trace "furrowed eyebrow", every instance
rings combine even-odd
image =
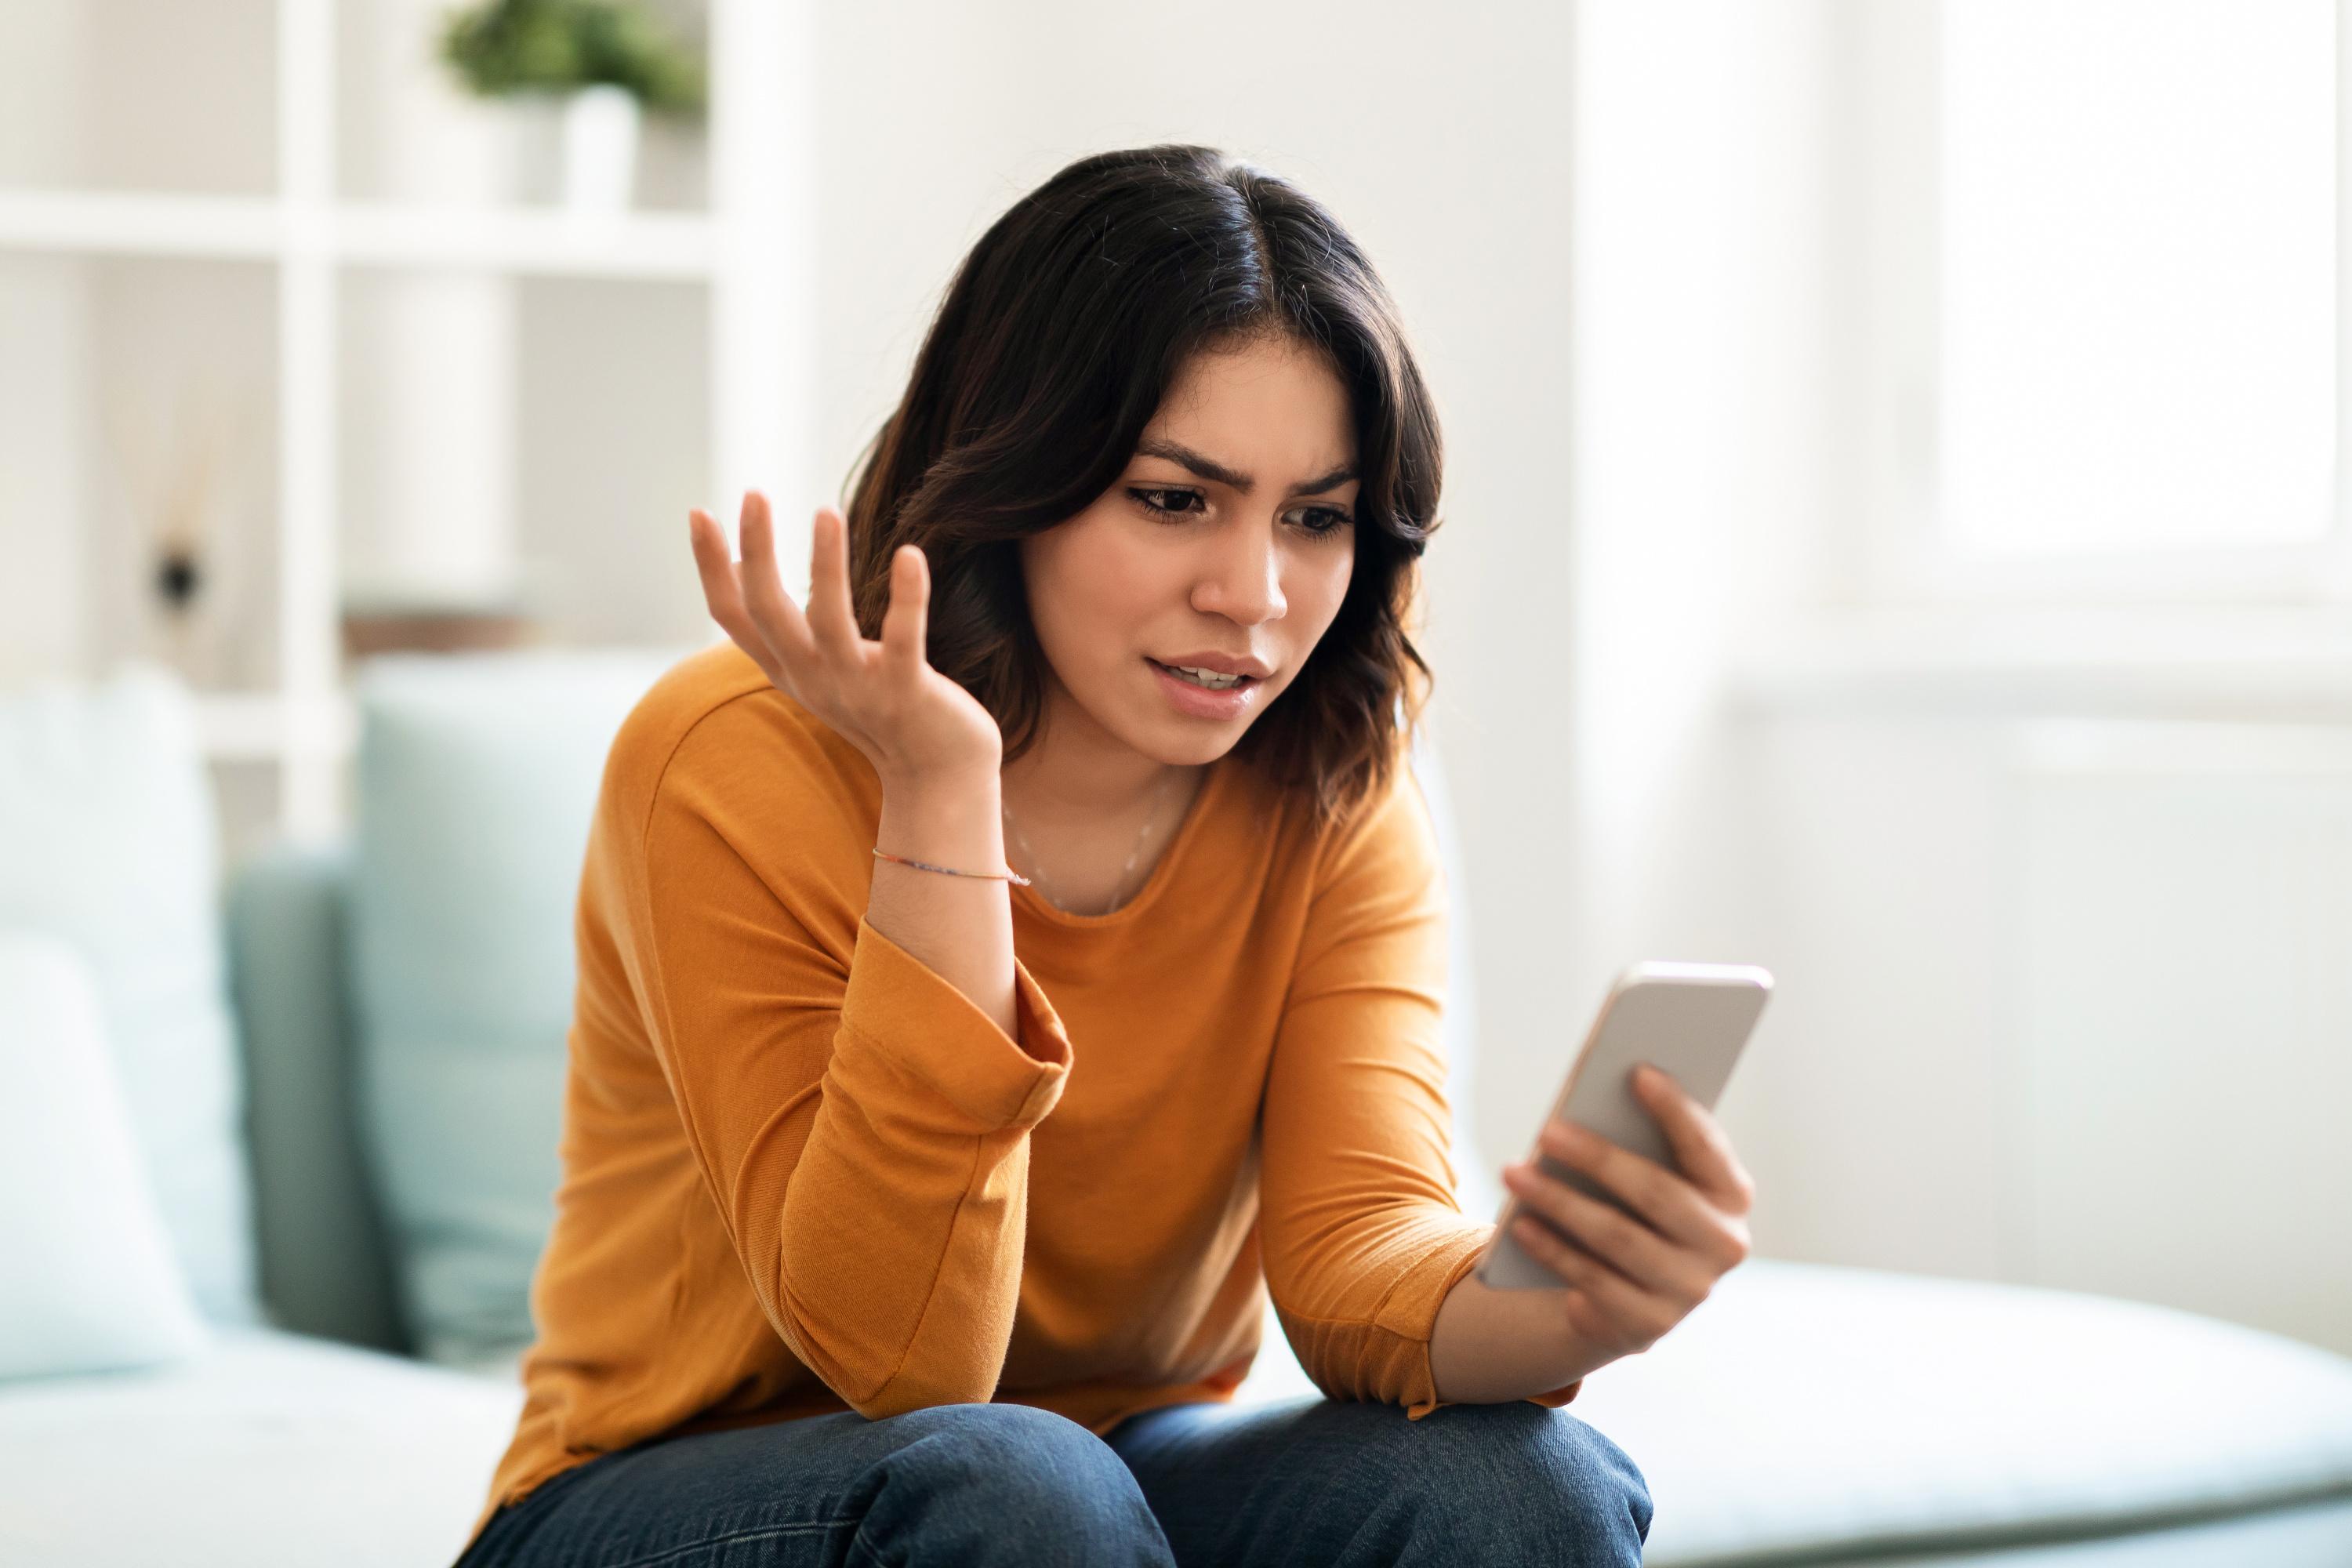
[[[1138,443],[1137,455],[1160,458],[1179,464],[1198,476],[1247,493],[1255,489],[1255,479],[1166,437],[1147,437]],[[1358,477],[1352,464],[1346,464],[1297,488],[1297,494],[1318,494]]]

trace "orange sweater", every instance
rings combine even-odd
[[[1178,1401],[1230,1399],[1259,1346],[1265,1290],[1307,1374],[1331,1396],[1437,1409],[1427,1347],[1437,1310],[1492,1232],[1455,1204],[1440,1019],[1446,944],[1444,890],[1429,816],[1411,777],[1343,830],[1322,828],[1230,757],[1218,761],[1141,891],[1109,915],[1071,915],[1013,886],[1018,1038],[865,920],[880,806],[879,781],[865,757],[725,643],[684,658],[637,704],[613,743],[588,842],[577,911],[578,973],[554,1225],[531,1290],[538,1339],[521,1362],[527,1401],[478,1520],[569,1468],[659,1433],[707,1431],[853,1408],[871,1419],[941,1403],[1003,1401],[1046,1407],[1103,1434],[1129,1414]],[[1565,1405],[1581,1382],[1529,1398]]]

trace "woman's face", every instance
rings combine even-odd
[[[1202,764],[1224,753],[1294,679],[1339,610],[1352,574],[1358,481],[1351,413],[1343,384],[1313,352],[1283,339],[1194,357],[1171,389],[1122,475],[1082,513],[1021,542],[1033,625],[1050,666],[1047,731],[1090,724],[1135,751],[1171,765]],[[1252,677],[1230,691],[1207,690],[1166,669],[1180,663],[1246,670]]]

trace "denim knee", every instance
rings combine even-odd
[[[1536,1447],[1542,1470],[1557,1483],[1552,1496],[1578,1496],[1583,1511],[1613,1521],[1630,1517],[1639,1542],[1646,1543],[1654,1509],[1645,1477],[1630,1455],[1600,1430],[1564,1411],[1529,1405],[1525,1406],[1543,1430],[1543,1438]]]
[[[887,1467],[934,1506],[909,1543],[939,1547],[959,1538],[974,1546],[984,1536],[1008,1563],[1144,1564],[1173,1568],[1172,1553],[1133,1475],[1113,1449],[1083,1426],[1053,1412],[1014,1404],[958,1404],[907,1413],[901,1417],[918,1435],[891,1456]],[[902,1508],[881,1521],[867,1515],[873,1535],[908,1515]],[[916,1550],[908,1561],[966,1554]]]
[[[1445,1409],[1416,1426],[1426,1428],[1421,1478],[1415,1488],[1421,1529],[1415,1534],[1438,1552],[1430,1561],[1454,1560],[1605,1564],[1638,1564],[1654,1510],[1645,1479],[1630,1457],[1604,1434],[1562,1410],[1519,1402]]]

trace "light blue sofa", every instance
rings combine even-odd
[[[519,1405],[512,1359],[527,1332],[529,1272],[547,1221],[572,978],[572,914],[589,808],[613,727],[676,651],[380,659],[363,676],[356,832],[336,846],[275,848],[239,868],[225,898],[266,1325],[226,1323],[198,1362],[152,1373],[0,1386],[0,1561],[83,1564],[174,1563],[414,1564],[446,1561],[472,1518]],[[2091,1297],[1755,1258],[1654,1350],[1595,1373],[1570,1413],[1605,1429],[1643,1466],[1657,1506],[1648,1561],[1661,1564],[1839,1563],[2023,1568],[2352,1564],[2352,1362],[2276,1338],[2167,1310]],[[1451,1041],[1457,1112],[1475,1073],[1475,934],[1458,906]],[[1245,1401],[1311,1394],[1272,1318]],[[1456,1117],[1465,1211],[1491,1215],[1503,1152],[1473,1148]],[[1452,806],[1435,757],[1417,762],[1453,858]]]

